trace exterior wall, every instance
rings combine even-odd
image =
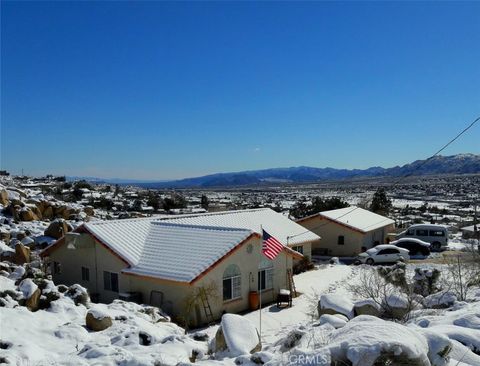
[[[56,261],[60,263],[62,269],[60,274],[53,274],[53,278],[56,283],[70,285],[78,283],[87,288],[90,294],[98,294],[98,301],[108,303],[119,297],[118,293],[105,290],[103,280],[103,271],[118,273],[119,285],[119,292],[137,292],[141,294],[141,302],[160,307],[177,321],[182,322],[189,316],[191,325],[200,325],[206,322],[204,310],[201,305],[190,314],[185,314],[185,304],[188,297],[196,289],[213,285],[216,289],[216,296],[208,299],[215,319],[219,319],[224,312],[235,313],[249,310],[249,291],[257,291],[258,285],[258,269],[261,262],[265,258],[261,251],[262,242],[260,238],[254,237],[244,243],[223,261],[219,263],[197,281],[192,284],[183,283],[120,273],[129,266],[126,264],[88,234],[81,234],[76,241],[76,249],[67,249],[68,240],[49,255],[50,262]],[[273,288],[262,292],[262,303],[269,303],[275,300],[280,289],[288,287],[286,269],[292,269],[293,261],[291,256],[282,251],[273,261]],[[223,276],[225,269],[231,264],[236,264],[241,270],[241,298],[223,302]],[[88,282],[81,280],[81,267],[89,268],[90,278]],[[162,301],[152,303],[152,291],[156,292],[156,298]],[[247,250],[251,244],[252,250]]]
[[[125,282],[120,271],[128,266],[102,245],[98,244],[90,234],[80,234],[75,241],[75,249],[68,249],[68,246],[71,242],[71,237],[65,236],[66,242],[50,254],[50,263],[59,262],[61,266],[61,274],[56,274],[52,271],[54,283],[70,285],[77,283],[87,288],[93,299],[98,293],[98,301],[108,303],[119,297],[118,293],[110,291],[104,289],[103,275],[103,271],[108,271],[118,274],[119,282],[119,292],[128,291],[128,283]],[[89,281],[82,281],[82,267],[87,267],[89,270]]]
[[[122,274],[123,280],[128,286],[130,292],[139,292],[141,295],[141,303],[159,307],[168,314],[176,321],[182,325],[187,317],[185,313],[185,304],[187,297],[193,292],[193,286],[189,284],[139,276],[126,274]],[[156,296],[157,301],[154,300]]]
[[[362,247],[369,248],[373,247],[376,242],[379,244],[385,243],[387,234],[395,228],[393,224],[365,233],[360,232],[321,217],[322,216],[316,216],[297,223],[320,236],[321,240],[312,243],[312,250],[314,254],[326,251],[325,255],[338,256],[354,256],[358,254],[362,251]],[[344,245],[338,245],[338,237],[344,235]]]
[[[309,257],[311,260],[312,252],[312,242],[303,242],[305,243],[295,244],[288,245],[290,246],[288,247],[293,248],[297,246],[302,246],[303,248],[303,255]]]
[[[223,261],[194,285],[197,287],[203,286],[207,287],[213,284],[217,289],[217,296],[209,300],[215,318],[219,319],[224,312],[231,313],[238,313],[249,309],[249,291],[257,291],[258,287],[258,269],[260,264],[265,258],[261,251],[262,242],[260,238],[253,238],[245,243],[233,254]],[[292,257],[282,252],[273,260],[273,288],[262,291],[262,304],[266,304],[276,300],[277,295],[280,289],[288,289],[287,275],[286,270],[292,268]],[[225,269],[231,264],[235,264],[241,269],[241,298],[223,302],[223,276]],[[248,248],[251,243],[253,247],[252,253],[248,253]],[[201,316],[204,316],[203,309],[201,309]],[[205,319],[200,319],[201,324]]]
[[[386,226],[369,232],[364,235],[363,243],[364,244],[362,245],[368,249],[374,247],[375,245],[382,244],[386,243],[388,234],[392,232],[394,229],[394,224],[391,224]]]

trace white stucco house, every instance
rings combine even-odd
[[[313,254],[332,256],[354,256],[367,249],[386,242],[387,234],[394,231],[395,221],[389,218],[355,206],[351,206],[345,208],[321,212],[298,220],[296,222],[321,237],[321,240],[312,243],[312,248]]]
[[[221,317],[224,312],[239,312],[247,310],[251,304],[251,293],[262,291],[262,302],[267,303],[275,300],[279,290],[288,286],[287,272],[292,269],[294,261],[311,254],[311,242],[319,240],[318,236],[284,216],[270,209],[247,210],[149,218],[88,222],[63,237],[42,252],[42,256],[49,262],[54,282],[68,284],[78,283],[87,288],[95,301],[108,302],[118,298],[125,298],[160,307],[180,322],[187,322],[191,325],[199,325]],[[284,250],[271,262],[261,252],[262,242],[262,228],[284,245]],[[203,299],[192,307],[186,306],[196,294],[208,288],[208,305]]]

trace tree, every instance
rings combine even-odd
[[[134,201],[132,208],[135,211],[141,211],[142,209],[142,201],[138,199]]]
[[[158,210],[160,207],[160,201],[158,197],[155,193],[151,192],[150,191],[147,201],[147,205],[153,207],[155,211],[159,211]]]
[[[373,197],[372,202],[370,206],[370,210],[373,212],[384,215],[388,215],[388,214],[392,208],[392,202],[387,196],[384,188],[378,188]]]
[[[208,211],[209,205],[209,201],[207,196],[206,195],[202,195],[201,198],[201,207],[205,209],[207,211]]]
[[[301,201],[296,202],[290,210],[290,215],[296,218],[301,218],[315,214],[319,212],[337,209],[348,207],[350,205],[339,197],[332,197],[324,199],[320,197],[314,197],[311,204],[306,204],[305,202]]]

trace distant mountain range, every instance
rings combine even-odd
[[[439,155],[427,160],[418,160],[406,165],[389,168],[373,167],[366,169],[338,169],[329,167],[323,168],[306,167],[306,166],[247,171],[228,173],[221,173],[192,178],[162,182],[139,182],[134,184],[146,188],[204,188],[234,186],[241,186],[274,183],[306,183],[357,178],[380,177],[395,177],[415,175],[460,174],[471,174],[480,173],[480,155],[470,154],[460,154],[451,156],[443,156]]]

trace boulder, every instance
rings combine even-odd
[[[339,314],[333,315],[328,314],[324,314],[320,316],[319,321],[319,325],[328,324],[332,326],[336,329],[341,328],[346,325],[346,324],[348,320],[345,316]]]
[[[16,238],[16,239],[20,240],[20,241],[26,237],[26,233],[23,231],[19,231],[18,233],[17,231]]]
[[[67,289],[66,295],[72,299],[76,305],[83,304],[81,305],[87,306],[90,301],[89,295],[87,289],[86,289],[78,284],[74,284]],[[59,286],[59,291],[61,291],[60,288]]]
[[[29,247],[30,249],[34,249],[36,244],[34,239],[30,238],[32,237],[25,236],[21,241],[21,243],[25,246]]]
[[[262,347],[259,335],[256,328],[252,322],[240,315],[234,314],[224,314],[222,317],[221,323],[215,336],[215,353],[224,352],[228,352],[231,357],[236,357],[241,355],[250,354],[261,351]]]
[[[424,302],[425,307],[437,309],[442,308],[446,308],[450,307],[457,301],[457,297],[453,292],[447,291],[442,291],[434,294],[428,295],[430,296],[425,297]]]
[[[38,218],[30,208],[22,208],[19,213],[19,217],[21,221],[33,221],[38,220]]]
[[[65,233],[69,232],[69,228],[66,222],[62,219],[57,219],[50,223],[50,224],[44,232],[45,236],[49,236],[54,238],[56,239],[60,239]]]
[[[42,220],[43,218],[43,216],[41,210],[36,206],[31,206],[30,209],[37,218],[37,220]]]
[[[393,294],[386,297],[385,302],[382,307],[387,312],[387,316],[389,316],[395,319],[404,319],[409,312],[414,309],[414,305],[405,295],[397,294]]]
[[[66,209],[66,207],[65,205],[62,205],[58,206],[54,206],[53,208],[54,216],[57,217],[63,217],[63,214]]]
[[[30,279],[24,279],[19,285],[19,289],[22,293],[25,300],[25,305],[30,311],[34,311],[38,310],[40,301],[41,291],[35,283]]]
[[[6,188],[8,189],[8,190],[12,192],[16,192],[20,197],[25,198],[27,197],[27,195],[24,191],[20,189],[15,187],[10,186]]]
[[[8,197],[8,193],[5,189],[1,189],[0,192],[0,204],[4,206],[8,206],[9,202]]]
[[[0,240],[7,242],[9,241],[11,237],[10,232],[2,228],[0,228]]]
[[[52,206],[48,206],[42,211],[42,215],[43,219],[52,219],[54,215],[54,212]]]
[[[16,264],[21,264],[28,263],[30,262],[30,258],[31,252],[29,248],[20,243],[17,243],[15,247],[15,251],[14,262]]]
[[[40,289],[37,288],[33,294],[27,299],[26,300],[25,306],[31,311],[35,311],[38,310],[40,302],[41,293]]]
[[[381,313],[381,306],[370,299],[365,299],[367,300],[362,300],[354,302],[354,310],[355,316],[364,315],[369,315],[379,317]]]
[[[332,315],[339,314],[345,315],[348,319],[352,319],[354,316],[354,306],[348,297],[346,297],[336,294],[325,294],[321,295],[317,308],[319,317],[324,314],[328,314]]]
[[[106,329],[112,326],[112,318],[107,314],[99,310],[94,308],[95,309],[91,309],[87,312],[86,319],[86,327],[93,331],[101,331]]]
[[[94,214],[94,208],[91,206],[88,206],[84,207],[83,211],[89,216],[93,216]]]

